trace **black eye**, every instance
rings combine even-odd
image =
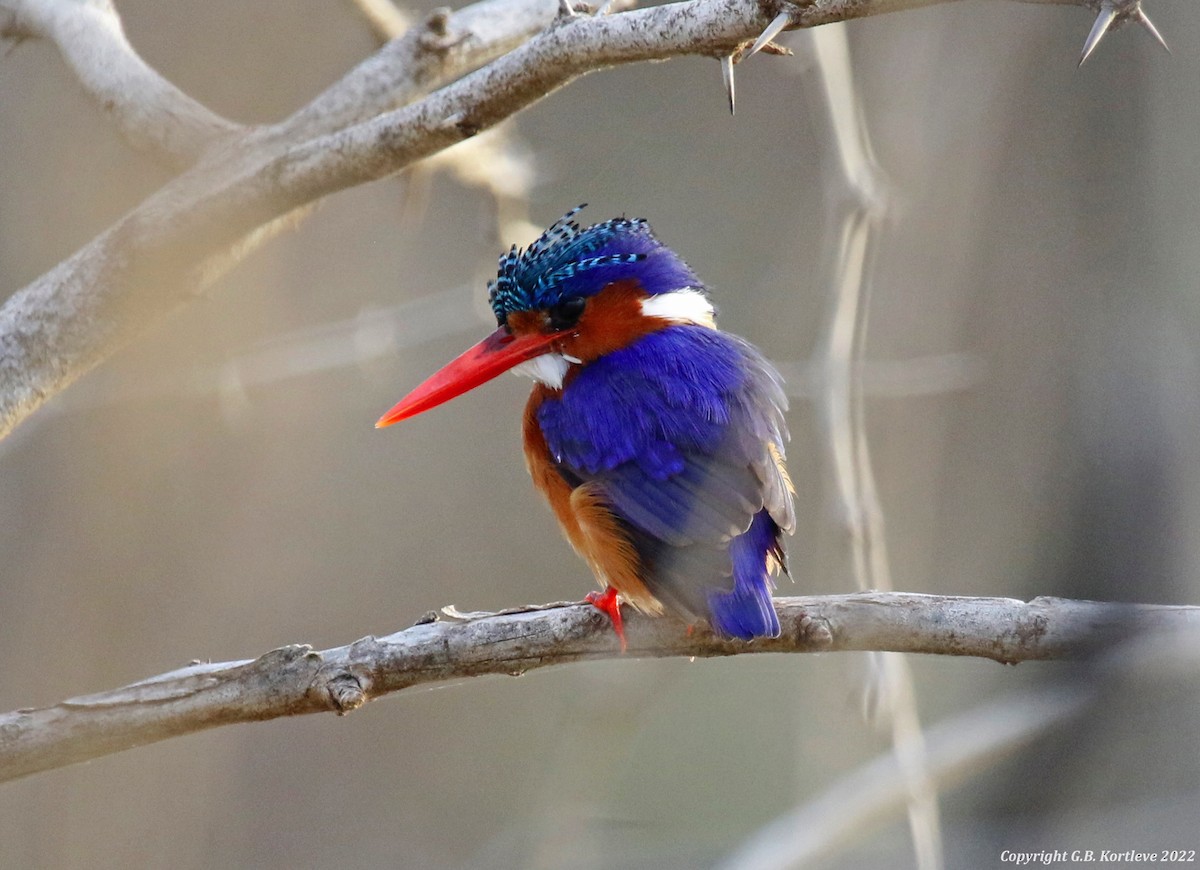
[[[584,312],[586,301],[583,297],[570,297],[554,305],[547,310],[550,326],[555,331],[562,331],[570,329],[576,325]]]

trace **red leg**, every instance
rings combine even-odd
[[[609,585],[603,593],[593,591],[586,596],[586,601],[610,617],[614,631],[619,639],[622,653],[627,652],[627,646],[617,589]]]

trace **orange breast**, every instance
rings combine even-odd
[[[527,467],[535,486],[547,499],[572,547],[589,565],[602,587],[612,585],[630,604],[645,612],[659,614],[663,606],[650,593],[641,578],[638,555],[595,485],[586,483],[573,488],[558,471],[537,421],[536,409],[552,393],[548,387],[537,385],[526,406],[523,423],[524,449]]]

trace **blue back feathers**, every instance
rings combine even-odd
[[[738,340],[711,329],[695,326],[682,326],[653,333],[634,344],[600,358],[581,371],[558,401],[546,401],[538,408],[538,421],[555,459],[589,474],[611,471],[626,462],[635,462],[649,476],[660,481],[678,471],[671,456],[681,450],[716,451],[724,436],[730,416],[743,394],[746,379]]]
[[[777,373],[753,347],[736,337],[702,326],[676,325],[651,334],[584,367],[560,395],[546,398],[536,409],[537,420],[554,462],[574,486],[587,480],[601,487],[615,515],[621,519],[644,567],[647,584],[655,596],[677,610],[705,617],[724,635],[743,638],[778,635],[780,628],[770,597],[769,560],[783,561],[780,532],[795,525],[791,500],[768,444],[781,454],[787,435],[783,412],[787,405]]]
[[[549,308],[566,298],[591,296],[613,282],[635,279],[649,295],[700,285],[695,275],[681,259],[655,238],[649,224],[643,219],[616,218],[583,228],[572,218],[586,206],[582,205],[565,214],[524,250],[514,246],[499,258],[498,277],[488,283],[489,301],[498,321],[503,324],[509,312]]]

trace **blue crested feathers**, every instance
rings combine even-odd
[[[514,246],[499,258],[497,277],[488,283],[489,302],[498,320],[502,325],[510,312],[548,308],[566,298],[591,296],[612,283],[636,278],[649,295],[690,286],[699,286],[699,280],[681,259],[656,239],[648,223],[643,219],[616,218],[583,228],[572,218],[586,205],[580,205],[563,216],[524,250]]]

